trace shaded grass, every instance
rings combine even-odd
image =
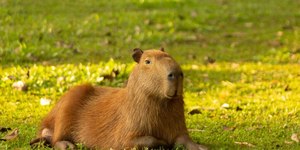
[[[224,61],[262,61],[271,62],[264,57],[273,58],[279,51],[285,55],[292,51],[298,49],[299,32],[298,28],[300,15],[298,9],[300,3],[293,1],[261,1],[257,2],[231,1],[191,1],[187,2],[181,1],[151,1],[147,2],[131,1],[114,2],[110,3],[93,1],[87,2],[78,1],[74,2],[68,1],[45,1],[41,2],[29,1],[16,1],[12,2],[4,1],[1,10],[1,26],[0,31],[3,35],[1,41],[1,54],[2,64],[42,62],[55,63],[75,63],[78,59],[82,62],[90,62],[107,61],[111,56],[115,59],[129,61],[128,57],[124,57],[132,47],[141,47],[150,48],[163,46],[173,51],[176,58],[179,52],[197,56],[195,61],[201,60],[206,54]],[[289,58],[279,58],[281,62],[289,62]],[[278,32],[283,32],[283,36],[277,36]],[[74,59],[67,59],[71,54]],[[283,45],[287,50],[281,51]],[[178,58],[181,62],[186,59],[182,59]]]

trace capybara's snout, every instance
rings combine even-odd
[[[170,98],[179,97],[177,96],[182,96],[183,90],[182,85],[183,87],[183,73],[179,66],[175,66],[177,67],[173,67],[167,71],[167,77],[166,75],[167,81],[166,96]]]

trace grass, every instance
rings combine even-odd
[[[298,1],[288,0],[283,1],[277,0],[270,1],[260,0],[245,1],[241,0],[191,0],[187,1],[177,0],[131,0],[103,2],[95,1],[53,1],[49,0],[39,1],[28,0],[24,1],[18,0],[14,1],[0,0],[0,126],[18,128],[20,132],[18,139],[6,142],[0,142],[0,149],[29,149],[29,141],[34,137],[41,119],[48,112],[63,93],[73,85],[88,82],[98,85],[120,87],[127,78],[134,63],[131,59],[131,49],[138,47],[145,49],[164,47],[181,64],[185,74],[185,94],[187,125],[194,140],[204,144],[213,149],[300,149],[299,143],[292,141],[290,137],[294,133],[300,134],[300,100],[300,14]],[[12,88],[12,84],[17,81],[24,81],[28,86],[28,91],[19,91]],[[109,75],[114,68],[120,70],[120,74],[112,80],[103,79],[103,76]],[[40,105],[40,98],[52,99],[51,104],[46,106]],[[200,114],[191,115],[187,113],[196,108],[200,110]],[[215,59],[216,63],[210,64],[204,59],[208,57]],[[243,145],[236,142],[246,142],[255,146]],[[222,104],[228,104],[229,108],[223,108]],[[6,133],[0,133],[1,138]]]

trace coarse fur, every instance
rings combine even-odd
[[[144,148],[142,147],[156,148],[162,146],[166,148],[172,147],[176,144],[183,144],[189,149],[195,150],[198,149],[205,149],[205,147],[195,144],[190,138],[187,131],[184,114],[183,89],[183,74],[181,68],[171,56],[162,50],[151,50],[143,51],[135,48],[132,57],[137,63],[128,79],[127,86],[123,88],[97,87],[88,84],[77,86],[68,91],[55,106],[42,122],[40,131],[37,139],[33,140],[31,144],[41,141],[45,141],[54,147],[59,149],[74,148],[74,143],[81,143],[90,148],[99,149],[105,149]]]

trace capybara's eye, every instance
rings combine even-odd
[[[151,64],[151,61],[149,60],[145,60],[145,64]]]

